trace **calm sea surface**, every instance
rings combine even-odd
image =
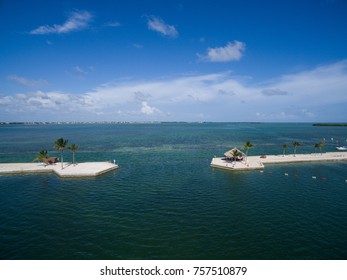
[[[326,144],[323,151],[334,151],[336,144],[346,145],[347,127],[315,127],[309,124],[206,123],[202,124],[171,123],[167,124],[106,124],[84,125],[0,125],[0,162],[32,162],[39,150],[48,149],[50,156],[60,156],[53,148],[53,142],[62,136],[80,147],[76,155],[77,162],[116,160],[120,167],[116,171],[91,179],[62,179],[53,174],[21,175],[0,175],[0,259],[347,259],[347,162],[273,165],[267,166],[263,173],[257,171],[230,172],[211,168],[209,164],[214,155],[219,156],[232,147],[240,147],[249,139],[255,146],[248,155],[280,154],[282,145],[287,143],[290,147],[286,153],[292,153],[292,141],[298,141],[303,145],[298,149],[298,153],[312,153],[314,144],[325,138]],[[64,151],[66,161],[72,161],[71,151]]]

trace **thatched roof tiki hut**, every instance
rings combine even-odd
[[[44,163],[47,165],[54,164],[58,162],[59,162],[58,158],[54,157],[47,157],[44,159]]]
[[[226,159],[230,160],[232,159],[234,161],[242,161],[246,156],[246,154],[241,151],[235,147],[235,148],[232,149],[224,153],[224,155],[226,158]]]

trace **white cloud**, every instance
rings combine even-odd
[[[21,100],[22,100],[32,108],[53,109],[59,110],[62,106],[69,106],[65,104],[69,102],[70,102],[71,98],[69,95],[57,92],[50,92],[46,93],[41,91],[38,91],[32,94],[28,94],[24,100],[23,96],[22,95]]]
[[[142,81],[128,80],[107,83],[81,94],[75,94],[52,91],[47,92],[39,91],[0,97],[0,117],[7,111],[11,112],[36,113],[41,114],[44,118],[49,112],[49,116],[64,117],[76,120],[76,116],[84,115],[82,120],[108,120],[139,121],[148,120],[227,121],[306,121],[320,120],[342,121],[347,118],[344,103],[347,107],[347,59],[334,64],[322,66],[313,69],[279,77],[260,85],[251,84],[251,80],[236,78],[230,73],[215,73],[203,75],[189,75],[163,80]]]
[[[149,29],[160,33],[163,35],[170,37],[176,37],[178,36],[178,32],[174,26],[172,25],[166,24],[161,18],[154,16],[148,16],[147,21],[147,25]]]
[[[148,94],[138,91],[140,92],[134,92],[134,100],[140,102],[146,101],[148,99],[152,97],[150,94]]]
[[[81,68],[83,67],[77,65],[73,67],[68,71],[65,71],[66,74],[70,77],[76,80],[85,80],[89,74],[90,75],[94,70],[94,68],[93,66],[85,67]]]
[[[74,68],[73,66],[73,70],[78,73],[81,74],[85,75],[88,73],[79,66],[75,66]]]
[[[31,31],[30,30],[30,34],[38,35],[53,34],[69,33],[75,31],[81,30],[87,28],[92,18],[92,14],[86,11],[75,11],[77,12],[72,12],[68,19],[67,18],[66,22],[61,25],[55,24],[53,26],[45,25],[39,27]]]
[[[141,112],[146,115],[160,114],[161,112],[160,110],[154,107],[149,106],[147,102],[148,101],[142,101],[141,104]]]
[[[13,98],[10,96],[6,96],[1,98],[0,99],[0,105],[9,105],[13,103]]]
[[[263,91],[262,89],[262,94],[266,96],[276,96],[287,95],[288,93],[288,92],[278,89],[264,89]]]
[[[205,61],[216,62],[226,62],[231,61],[240,60],[242,56],[246,46],[245,43],[238,41],[234,41],[234,43],[229,42],[225,47],[208,48],[207,50],[207,54],[203,55],[197,54],[200,59]]]
[[[7,96],[0,98],[0,107],[6,108],[6,111],[16,114],[17,112],[28,113],[34,113],[42,115],[43,120],[48,113],[51,116],[56,116],[63,115],[70,112],[88,112],[95,113],[98,109],[98,107],[94,100],[92,101],[88,100],[88,96],[83,95],[79,96],[74,95],[70,94],[52,91],[49,92],[37,91],[35,92],[21,93],[14,96]]]
[[[22,77],[15,75],[11,75],[6,77],[8,78],[6,79],[14,81],[23,85],[30,87],[36,87],[43,86],[48,84],[48,82],[42,79],[38,80],[31,80],[24,77]]]
[[[315,69],[300,72],[288,75],[283,75],[278,79],[270,82],[276,85],[276,88],[290,93],[288,99],[292,101],[305,102],[312,105],[332,104],[338,102],[347,102],[347,97],[346,93],[347,87],[347,59],[333,64],[316,67]]]

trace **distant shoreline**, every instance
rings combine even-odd
[[[83,124],[199,124],[220,123],[224,123],[247,124],[270,124],[275,122],[222,122],[204,121],[198,122],[200,121],[142,121],[144,122],[138,121],[92,121],[88,122],[88,121],[84,122],[80,121],[49,121],[45,122],[45,121],[21,122],[20,121],[16,122],[7,122],[1,121],[0,125],[50,125]],[[347,126],[347,123],[313,123],[312,126]],[[306,124],[310,125],[310,123],[305,123],[305,122],[301,124]]]
[[[347,123],[314,123],[313,126],[347,126]]]
[[[97,121],[93,122],[93,121],[88,122],[72,121],[60,121],[62,122],[54,121],[49,122],[41,121],[43,122],[37,121],[39,122],[0,122],[0,125],[70,125],[99,124],[154,124],[199,124],[220,123],[230,123],[228,122],[216,122],[200,121],[202,122],[196,121],[141,121]],[[231,123],[240,124],[244,123],[245,124],[261,124],[261,122],[229,122]]]

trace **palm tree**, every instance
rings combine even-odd
[[[243,149],[246,149],[246,163],[247,161],[248,153],[249,149],[253,148],[255,146],[249,141],[248,141],[244,144]]]
[[[47,150],[41,150],[38,155],[33,161],[45,161],[43,160],[47,157],[48,153]]]
[[[298,142],[296,141],[293,142],[294,150],[294,157],[296,154],[296,149],[302,145]]]
[[[232,151],[233,161],[236,161],[238,159],[236,158],[240,156],[241,155],[243,155],[236,149],[235,149]]]
[[[72,151],[73,155],[73,164],[75,164],[75,153],[79,148],[76,144],[73,144],[69,147],[67,148],[70,149]]]
[[[65,148],[66,150],[67,146],[68,140],[64,140],[63,138],[60,138],[56,140],[54,144],[54,148],[59,151],[61,152],[61,158],[62,170],[63,168],[63,152]]]
[[[283,150],[283,158],[285,155],[285,150],[289,148],[287,144],[285,144],[282,146]]]

